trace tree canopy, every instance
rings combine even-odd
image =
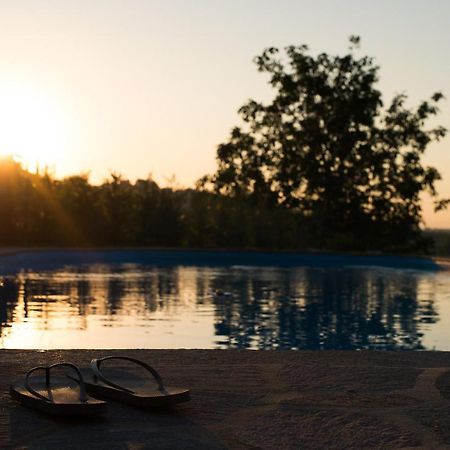
[[[423,165],[422,157],[429,144],[444,137],[447,130],[441,126],[427,128],[427,120],[438,113],[437,105],[444,95],[437,92],[414,108],[408,108],[406,94],[397,94],[386,106],[377,87],[379,68],[371,57],[359,55],[359,37],[351,36],[349,52],[342,56],[323,53],[312,55],[306,45],[288,47],[282,52],[276,48],[269,48],[254,59],[258,70],[269,75],[269,82],[274,91],[274,98],[268,105],[251,99],[239,109],[244,125],[232,129],[229,139],[217,147],[217,173],[202,179],[200,185],[211,185],[216,193],[235,198],[245,198],[254,204],[272,208],[283,207],[296,212],[310,246],[326,248],[406,250],[423,246],[421,230],[422,217],[421,194],[426,191],[434,198],[436,209],[444,208],[449,201],[438,198],[434,183],[441,178],[437,169]]]

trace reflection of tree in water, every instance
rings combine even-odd
[[[435,287],[430,276],[407,272],[377,269],[297,268],[197,268],[128,266],[106,267],[88,267],[39,274],[29,273],[3,279],[0,289],[0,337],[5,337],[5,329],[15,320],[15,314],[34,321],[41,329],[51,329],[51,318],[64,316],[73,319],[67,326],[86,329],[88,315],[108,315],[108,320],[102,321],[102,326],[114,326],[114,322],[125,316],[139,318],[141,325],[156,312],[162,312],[167,321],[179,317],[188,309],[196,308],[200,315],[203,307],[213,316],[217,346],[228,348],[285,348],[318,349],[339,348],[422,349],[422,330],[437,320],[434,298]]]
[[[113,277],[108,280],[106,291],[106,295],[107,309],[110,314],[115,315],[121,308],[121,302],[125,292],[124,279]]]
[[[276,271],[278,276],[269,280],[264,275],[255,277],[254,273],[236,273],[234,282],[229,281],[226,289],[237,294],[232,296],[215,296],[216,312],[216,335],[221,346],[243,348],[291,348],[314,349],[341,348],[422,349],[421,334],[417,327],[422,323],[434,323],[437,319],[433,298],[419,297],[418,286],[421,280],[417,275],[372,270],[306,269]],[[223,286],[224,280],[215,279],[217,286]]]
[[[19,292],[19,287],[14,279],[6,278],[4,279],[0,278],[0,339],[3,335],[3,330],[5,327],[9,327],[13,320],[13,312],[14,308],[17,303]]]
[[[172,306],[176,305],[179,297],[178,275],[179,267],[170,267],[162,269],[128,265],[114,266],[102,265],[67,268],[53,272],[36,273],[32,272],[0,279],[0,338],[2,328],[9,327],[16,319],[15,310],[19,305],[21,318],[33,320],[36,327],[47,330],[53,326],[49,316],[63,314],[75,320],[69,326],[84,330],[87,325],[86,318],[90,315],[107,315],[111,322],[115,316],[125,316],[131,314],[144,318],[149,314],[162,309],[169,315]],[[113,326],[105,321],[102,326]],[[22,303],[18,305],[20,298]]]

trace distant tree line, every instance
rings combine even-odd
[[[60,180],[54,178],[48,173],[32,173],[26,170],[17,162],[9,158],[0,161],[0,246],[19,246],[23,245],[40,246],[153,246],[210,248],[214,247],[281,248],[303,248],[306,244],[295,214],[280,207],[268,209],[251,204],[244,199],[232,199],[209,192],[191,189],[160,188],[152,179],[131,181],[114,174],[101,185],[90,184],[86,175],[73,176]]]
[[[431,248],[432,239],[423,236],[422,247],[398,241],[397,246],[381,242],[376,237],[371,241],[361,241],[358,246],[351,246],[347,237],[341,237],[330,229],[330,236],[336,236],[334,243],[330,238],[326,247],[320,241],[312,239],[315,235],[314,223],[305,221],[300,213],[277,204],[269,206],[247,198],[236,198],[198,189],[184,189],[162,188],[150,179],[133,182],[114,174],[100,185],[90,184],[86,175],[73,176],[60,180],[53,177],[48,173],[32,173],[24,169],[19,163],[9,158],[0,161],[0,246],[138,246],[161,247],[232,248],[255,248],[301,250],[321,249],[330,250],[372,250],[405,251]]]
[[[423,231],[428,242],[431,243],[431,251],[434,255],[439,256],[450,257],[450,229],[431,229]]]
[[[116,174],[99,186],[89,184],[87,176],[80,175],[58,180],[45,173],[29,173],[11,158],[0,163],[0,245],[70,245],[253,248],[408,252],[430,251],[433,240],[422,232],[421,195],[425,192],[434,197],[436,210],[445,208],[450,200],[438,198],[435,185],[441,176],[436,168],[423,165],[422,157],[430,143],[445,137],[447,130],[443,127],[427,128],[427,120],[438,113],[437,103],[444,97],[439,91],[413,109],[406,107],[406,95],[395,95],[386,109],[377,88],[378,68],[369,56],[357,57],[359,38],[352,36],[350,40],[350,52],[342,57],[322,53],[313,57],[306,46],[288,47],[282,57],[278,49],[269,48],[255,59],[259,71],[267,73],[275,95],[268,105],[250,99],[240,110],[244,125],[233,129],[228,140],[217,147],[217,173],[203,177],[194,189],[161,188],[151,179],[131,182]]]

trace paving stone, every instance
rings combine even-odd
[[[40,351],[0,350],[0,449],[7,449],[177,449],[288,449],[331,448],[335,449],[394,448],[450,448],[449,424],[450,420],[450,356],[444,352],[368,352],[336,351],[314,352],[288,351],[168,350],[92,350]],[[167,384],[190,386],[193,400],[171,410],[147,411],[111,403],[108,413],[101,418],[88,420],[55,418],[25,408],[10,398],[8,388],[10,382],[23,376],[26,370],[34,366],[67,360],[85,367],[92,358],[109,354],[123,354],[145,360],[159,370]],[[126,363],[117,363],[124,368]]]

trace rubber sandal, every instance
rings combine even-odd
[[[190,400],[190,393],[189,389],[164,386],[162,378],[156,370],[144,362],[137,359],[125,356],[109,356],[92,360],[89,368],[85,369],[81,369],[85,382],[87,391],[92,395],[113,400],[134,406],[143,407],[161,407],[170,406]],[[105,369],[100,369],[101,363],[107,360],[125,360],[136,364],[144,368],[151,374],[154,379],[150,378],[143,378],[130,372],[121,370]]]
[[[26,406],[32,408],[51,414],[70,416],[90,416],[100,414],[106,411],[107,402],[90,397],[86,393],[86,388],[82,374],[77,366],[71,363],[64,362],[55,364],[48,366],[40,366],[30,369],[26,374],[24,380],[18,381],[10,385],[10,392],[11,396]],[[51,369],[60,366],[65,366],[73,369],[77,376],[74,382],[68,379],[67,376],[55,376],[51,378],[50,373]],[[44,371],[46,376],[30,376],[37,371]]]

